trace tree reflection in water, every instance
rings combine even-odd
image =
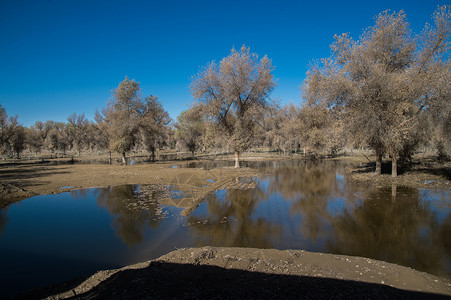
[[[9,207],[4,207],[6,208],[0,208],[0,235],[4,233],[5,228],[9,218],[8,217],[8,211]]]
[[[127,185],[91,190],[77,190],[70,193],[73,198],[97,199],[97,204],[105,208],[111,216],[113,230],[129,246],[139,250],[137,244],[154,245],[160,252],[176,248],[208,245],[217,246],[298,249],[368,257],[408,266],[440,276],[451,278],[451,190],[412,189],[398,186],[380,188],[348,181],[344,175],[344,166],[341,162],[325,161],[313,162],[294,160],[270,162],[261,165],[263,176],[255,181],[251,178],[237,178],[221,185],[224,189],[206,197],[204,202],[190,215],[168,215],[166,226],[160,226],[169,208],[163,210],[158,201],[173,197],[175,192],[163,185],[136,186]],[[14,214],[16,208],[0,208],[0,236],[8,232],[6,224],[17,218]],[[154,236],[163,235],[169,236],[161,245],[153,242]],[[80,207],[102,211],[96,208],[95,204]],[[190,227],[180,227],[184,222]],[[169,226],[172,231],[168,233]]]
[[[328,208],[328,201],[333,198],[337,198],[343,196],[343,191],[336,177],[337,170],[337,166],[334,162],[324,163],[301,161],[296,166],[290,165],[276,169],[274,174],[270,181],[269,190],[270,194],[278,193],[287,201],[291,202],[290,211],[290,216],[301,215],[302,219],[300,230],[304,236],[314,241],[320,238],[325,238],[328,234],[328,230],[330,215]]]
[[[342,214],[330,218],[332,233],[328,243],[328,252],[374,258],[412,267],[427,272],[449,276],[446,265],[451,262],[450,248],[451,218],[449,213],[443,221],[439,220],[437,211],[425,196],[421,197],[418,190],[404,187],[395,188],[376,188],[368,190],[362,195],[362,199],[355,198],[355,205],[347,205]]]
[[[113,227],[117,231],[124,242],[130,246],[136,245],[142,241],[145,227],[157,228],[165,216],[161,206],[157,200],[168,196],[169,192],[168,187],[159,185],[145,185],[141,186],[133,185],[124,185],[105,188],[100,190],[97,200],[98,204],[106,208],[114,218]]]
[[[235,247],[246,247],[269,248],[273,247],[271,240],[279,235],[281,231],[280,225],[271,223],[261,217],[256,218],[253,216],[259,202],[264,196],[263,190],[258,188],[247,190],[229,189],[207,196],[206,201],[208,212],[207,216],[203,216],[191,215],[187,217],[187,223],[191,225],[192,230],[195,234],[196,238],[196,245],[201,246],[205,245]]]

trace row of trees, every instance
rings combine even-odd
[[[176,149],[180,151],[188,151],[194,156],[196,152],[213,152],[234,151],[236,146],[236,140],[230,139],[222,132],[222,128],[207,116],[203,107],[195,104],[192,108],[182,112],[175,122],[171,120],[156,97],[149,98],[141,103],[146,109],[139,110],[140,114],[134,113],[129,115],[124,112],[113,111],[113,107],[109,106],[102,111],[97,113],[95,122],[87,120],[84,114],[79,115],[73,114],[67,118],[67,122],[39,121],[27,128],[20,125],[17,120],[17,116],[9,117],[2,107],[2,120],[0,124],[1,152],[5,157],[19,157],[24,150],[36,154],[42,153],[79,155],[83,152],[106,151],[115,151],[125,158],[125,153],[131,150],[140,151],[148,151],[152,159],[155,159],[155,151],[163,149]],[[319,134],[317,128],[316,119],[311,115],[310,108],[296,106],[292,104],[281,106],[273,104],[255,114],[254,127],[248,128],[247,139],[240,142],[240,151],[249,147],[262,148],[287,153],[303,151],[318,153],[329,153],[340,148],[327,139],[325,126]],[[135,81],[127,80],[121,84],[128,84]]]
[[[362,36],[355,40],[346,33],[335,37],[331,56],[312,65],[301,88],[304,101],[300,107],[292,104],[281,106],[269,96],[276,85],[271,60],[266,56],[260,58],[244,46],[238,51],[234,49],[218,63],[211,62],[192,79],[191,90],[194,99],[191,108],[181,113],[176,122],[172,122],[156,96],[143,96],[138,82],[125,78],[113,92],[113,98],[102,111],[96,113],[96,123],[87,121],[83,115],[71,115],[67,123],[39,122],[29,128],[24,128],[17,123],[17,117],[8,118],[5,111],[1,109],[0,140],[3,151],[19,153],[26,147],[37,152],[44,146],[52,152],[58,150],[106,149],[120,153],[124,164],[126,152],[138,148],[148,150],[154,159],[156,150],[165,147],[185,149],[191,152],[221,149],[235,152],[235,166],[239,168],[239,154],[250,147],[265,147],[273,150],[334,153],[346,147],[374,149],[376,156],[376,172],[380,174],[383,155],[392,158],[392,175],[397,176],[397,159],[409,158],[411,153],[420,146],[435,146],[441,155],[449,154],[451,147],[451,63],[449,57],[451,25],[450,6],[442,6],[433,14],[433,25],[427,24],[421,34],[413,36],[404,13],[383,12],[376,19],[375,25],[365,30]]]
[[[78,115],[74,114],[68,117],[68,123],[60,122],[48,121],[44,123],[39,121],[28,128],[23,126],[18,123],[17,116],[8,117],[5,109],[0,106],[0,152],[4,155],[11,157],[15,156],[19,158],[22,151],[26,149],[32,153],[40,153],[45,150],[51,153],[61,152],[64,153],[69,150],[79,153],[83,150],[105,149],[107,145],[105,139],[100,133],[96,124],[87,120],[84,115]]]

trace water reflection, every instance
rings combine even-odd
[[[229,188],[217,191],[206,197],[204,202],[189,216],[181,215],[186,198],[173,187],[158,185],[128,185],[96,189],[78,190],[60,194],[34,197],[0,210],[0,257],[11,257],[10,253],[23,253],[9,263],[17,267],[21,262],[25,270],[30,265],[22,262],[27,257],[40,257],[45,254],[72,260],[77,267],[80,260],[92,263],[88,272],[112,265],[116,267],[154,258],[177,248],[209,245],[220,246],[290,249],[298,249],[368,257],[408,266],[440,276],[451,278],[451,191],[412,189],[399,186],[391,186],[384,188],[371,188],[346,181],[343,163],[330,161],[326,162],[310,162],[299,160],[284,161],[248,162],[253,167],[260,168],[265,175],[259,178],[236,178],[221,186]],[[8,278],[10,271],[0,269],[0,279]],[[45,259],[36,270],[46,270],[48,265]],[[160,201],[169,199],[180,198],[180,201]],[[80,271],[69,278],[85,274]],[[6,287],[15,279],[2,283]],[[168,205],[181,206],[176,208]]]
[[[363,193],[362,198],[355,198],[356,204],[346,206],[342,214],[330,219],[333,231],[328,242],[328,252],[371,257],[408,266],[431,273],[446,275],[446,266],[451,258],[449,245],[447,241],[451,235],[443,236],[451,231],[450,222],[439,222],[437,216],[430,202],[421,197],[417,189],[399,187],[395,188],[374,188]],[[451,217],[448,212],[447,220]]]
[[[220,246],[294,248],[340,254],[363,256],[399,264],[442,276],[449,277],[451,269],[451,213],[450,191],[419,190],[395,185],[384,188],[370,188],[353,184],[346,181],[341,163],[324,162],[290,161],[277,163],[272,172],[258,181],[256,188],[251,190],[222,190],[206,198],[203,211],[200,207],[187,221],[196,237],[196,245],[213,245]],[[267,205],[267,211],[258,208]]]
[[[2,235],[5,229],[6,225],[8,221],[8,207],[4,208],[0,208],[0,236]]]
[[[188,216],[187,221],[196,237],[196,245],[199,246],[207,245],[237,247],[247,247],[270,248],[275,246],[270,242],[273,237],[279,235],[281,230],[280,225],[269,222],[261,216],[255,216],[256,209],[264,195],[263,189],[257,188],[256,189],[240,190],[235,189],[225,190],[208,196],[206,199],[207,213],[199,213]]]
[[[159,227],[160,223],[164,218],[164,213],[161,206],[157,201],[168,194],[168,188],[164,186],[156,185],[141,186],[135,185],[123,185],[121,186],[116,186],[100,189],[97,198],[98,204],[106,208],[110,214],[114,217],[113,226],[125,243],[132,246],[142,242],[144,232],[146,227],[156,228]]]
[[[278,193],[291,203],[290,210],[290,215],[302,215],[302,222],[299,229],[304,236],[308,236],[311,240],[315,241],[319,238],[325,238],[327,231],[327,221],[329,217],[328,202],[331,198],[340,196],[340,191],[336,177],[337,167],[333,164],[327,164],[315,162],[309,162],[301,161],[297,165],[286,166],[276,169],[268,189],[269,194]]]

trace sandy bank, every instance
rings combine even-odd
[[[299,298],[330,299],[379,299],[383,298],[398,299],[428,299],[447,298],[451,296],[451,281],[408,268],[384,262],[366,258],[317,253],[295,250],[284,250],[241,248],[224,248],[204,247],[177,250],[154,260],[114,270],[99,271],[82,282],[71,282],[54,286],[29,294],[23,297],[55,299],[91,299],[95,298],[116,299],[204,298],[221,299],[226,298],[275,299]]]

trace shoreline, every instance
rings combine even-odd
[[[216,160],[189,160],[185,161],[170,161],[140,164],[128,166],[101,164],[75,164],[52,162],[29,162],[6,164],[0,164],[0,208],[33,196],[63,193],[73,190],[104,187],[127,184],[162,184],[177,185],[187,192],[192,191],[199,192],[199,186],[204,185],[206,179],[218,178],[223,184],[215,184],[207,183],[210,192],[222,187],[224,183],[234,177],[250,177],[263,175],[259,170],[247,168],[220,167],[208,170],[197,168],[173,168],[173,166],[193,162],[211,162]],[[328,161],[339,161],[348,162],[356,166],[347,168],[345,174],[348,180],[368,186],[403,186],[413,188],[451,189],[451,162],[440,163],[429,158],[416,160],[410,168],[402,169],[399,176],[393,177],[385,171],[382,175],[377,175],[372,171],[373,163],[367,161],[367,157],[356,155],[322,159]],[[245,153],[241,161],[254,161],[287,160],[294,159],[312,161],[304,157],[275,156],[252,153]],[[223,157],[219,160],[231,161],[232,157]],[[190,180],[182,179],[189,176]]]
[[[406,267],[368,258],[310,252],[301,250],[284,250],[245,248],[208,247],[190,248],[173,251],[154,260],[136,264],[113,270],[101,270],[82,281],[62,283],[21,295],[17,299],[39,298],[50,299],[62,299],[71,298],[82,299],[105,298],[111,299],[136,298],[150,298],[154,299],[171,298],[265,298],[282,299],[303,297],[312,298],[359,299],[363,298],[376,299],[386,297],[400,299],[436,299],[441,297],[445,299],[451,296],[451,281]]]

